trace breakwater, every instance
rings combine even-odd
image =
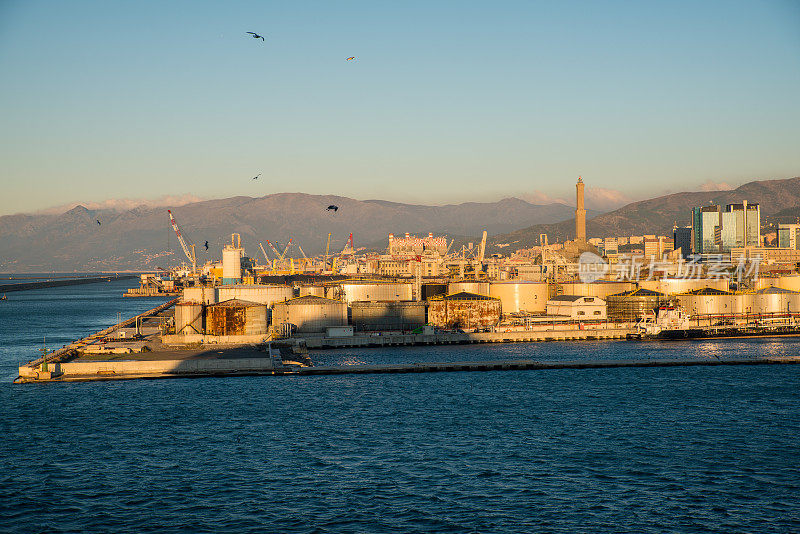
[[[64,279],[55,279],[32,282],[17,283],[0,285],[0,293],[4,293],[36,289],[87,284],[137,278],[139,275],[110,275],[104,276]]]

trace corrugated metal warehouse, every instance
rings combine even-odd
[[[475,328],[495,325],[499,323],[502,312],[502,305],[500,299],[484,295],[464,292],[433,298],[429,303],[428,322],[436,326],[451,328]]]
[[[325,332],[326,327],[346,326],[348,322],[348,315],[347,304],[340,301],[312,295],[308,295],[277,303],[273,306],[272,323],[274,328],[280,328],[284,324],[293,324],[297,333],[318,333]]]
[[[263,304],[235,299],[225,301],[206,307],[206,334],[219,336],[267,334],[267,308]]]
[[[393,331],[412,330],[426,324],[426,303],[413,301],[388,301],[376,302],[356,301],[351,304],[351,322],[356,331]]]

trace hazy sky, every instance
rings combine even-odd
[[[149,2],[0,0],[0,215],[70,203],[168,196],[214,197],[295,191],[427,203],[491,200],[514,195],[530,199],[573,198],[575,177],[582,173],[589,188],[607,188],[606,196],[642,197],[722,182],[735,185],[754,179],[800,176],[800,5],[799,1],[581,2],[378,2]],[[267,42],[250,38],[247,30],[264,34]]]

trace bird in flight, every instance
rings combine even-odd
[[[352,57],[347,57],[346,60],[347,61],[355,60],[357,58],[354,56],[350,56]]]
[[[260,173],[252,178],[253,180],[257,180],[261,175],[261,173]]]
[[[98,220],[95,221],[98,223],[96,224],[101,225],[101,222]]]
[[[251,34],[253,38],[257,39],[260,38],[263,40],[261,41],[265,41],[264,37],[254,32],[246,32],[247,34]]]
[[[209,243],[206,239],[204,246],[206,251],[208,251],[209,247]]]
[[[326,209],[327,211],[331,211],[338,212],[339,207],[335,205],[329,205]]]

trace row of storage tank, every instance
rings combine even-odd
[[[638,288],[633,282],[603,282],[589,283],[571,282],[554,285],[543,282],[454,282],[446,284],[422,284],[417,296],[412,283],[348,282],[323,285],[302,285],[296,288],[285,285],[230,285],[213,288],[194,287],[185,289],[184,301],[208,304],[234,299],[260,303],[270,307],[275,303],[288,300],[295,297],[309,295],[343,301],[348,304],[363,301],[398,301],[429,300],[435,297],[465,292],[488,296],[500,299],[505,314],[522,312],[545,313],[547,300],[556,294],[592,296],[604,299],[609,295],[626,292]],[[641,287],[668,294],[675,294],[706,287],[727,290],[727,282],[723,280],[671,280],[665,281],[640,282]]]
[[[308,295],[274,303],[271,309],[264,304],[237,299],[207,304],[192,302],[179,302],[175,309],[175,333],[181,335],[203,334],[214,336],[245,336],[266,334],[271,324],[279,334],[286,335],[293,333],[321,333],[330,328],[352,325],[356,331],[410,331],[428,324],[444,327],[478,328],[498,324],[502,316],[502,307],[499,299],[486,296],[463,293],[441,297],[435,297],[428,301],[356,301],[348,304],[343,301]]]
[[[447,284],[422,284],[421,293],[422,301],[415,301],[412,283],[364,283],[352,282],[294,288],[286,285],[224,286],[213,288],[185,288],[183,302],[176,307],[176,332],[181,333],[204,333],[210,335],[249,335],[266,333],[270,324],[292,324],[300,332],[320,332],[331,326],[353,325],[357,330],[408,330],[428,323],[444,326],[476,327],[496,324],[502,315],[521,312],[545,313],[547,301],[555,294],[599,297],[606,302],[608,319],[612,321],[635,321],[647,312],[670,301],[677,302],[691,315],[758,314],[786,312],[800,313],[800,293],[785,288],[769,286],[752,292],[734,293],[726,291],[727,280],[664,280],[641,282],[639,288],[627,282],[566,283],[555,285],[539,282],[459,282]],[[800,277],[784,277],[795,282]]]

